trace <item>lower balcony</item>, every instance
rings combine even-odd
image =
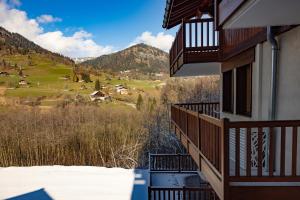
[[[149,174],[148,199],[151,200],[187,200],[191,199],[204,200],[218,200],[218,198],[211,186],[200,178],[198,168],[196,164],[193,160],[190,155],[184,154],[149,154]]]
[[[171,109],[171,115],[172,125],[177,135],[207,180],[221,200],[256,199],[300,199],[300,142],[299,133],[300,121],[253,121],[233,122],[226,119],[219,119],[219,108],[216,103],[210,104],[209,103],[203,104],[181,104],[173,105]],[[201,108],[206,106],[206,110]]]

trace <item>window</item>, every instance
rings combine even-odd
[[[223,112],[228,112],[233,113],[233,72],[231,69],[230,71],[224,72],[223,75]]]
[[[236,69],[236,114],[244,115],[247,116],[251,117],[252,103],[252,68],[251,64],[250,64],[242,66]]]

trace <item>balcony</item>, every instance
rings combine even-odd
[[[300,144],[299,139],[300,125],[300,121],[254,121],[232,122],[226,119],[220,119],[211,114],[219,111],[212,105],[208,106],[206,110],[193,108],[193,105],[173,105],[171,109],[171,121],[175,132],[210,184],[221,200],[249,199],[299,199],[300,195]],[[203,106],[199,103],[199,107]]]
[[[183,22],[177,33],[174,41],[170,50],[170,75],[173,76],[205,75],[218,74],[220,69],[219,58],[219,32],[214,30],[214,18],[208,18],[206,19],[192,19],[186,22]]]
[[[209,184],[201,179],[198,173],[198,168],[193,160],[190,155],[184,154],[149,154],[149,175],[150,183],[148,189],[148,200],[155,200],[157,199],[162,200],[186,200],[190,199],[211,200],[218,200],[217,196]]]

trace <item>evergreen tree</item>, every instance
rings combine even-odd
[[[75,71],[73,71],[73,82],[79,82],[79,79]]]
[[[101,89],[100,84],[100,82],[98,78],[95,83],[95,91],[99,91]]]
[[[141,110],[141,109],[143,105],[143,99],[141,94],[139,94],[136,105],[137,110]]]
[[[19,74],[20,77],[23,77],[23,71],[21,66],[19,69],[18,75]],[[15,64],[15,68],[17,68],[17,64]]]
[[[83,80],[87,83],[92,82],[90,78],[90,75],[85,73],[82,73],[81,76],[82,80]]]

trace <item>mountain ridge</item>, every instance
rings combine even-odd
[[[141,43],[129,47],[120,51],[105,55],[100,56],[94,59],[89,60],[81,63],[81,65],[86,66],[92,67],[99,70],[118,72],[120,71],[131,70],[139,71],[143,73],[158,73],[160,72],[167,73],[168,69],[168,53],[165,52],[159,49],[143,43]]]
[[[73,64],[74,62],[73,60],[60,54],[52,52],[40,46],[29,40],[20,34],[11,32],[0,26],[0,55],[13,55],[17,54],[28,55],[32,53],[45,54],[60,61],[61,62],[69,64]]]

